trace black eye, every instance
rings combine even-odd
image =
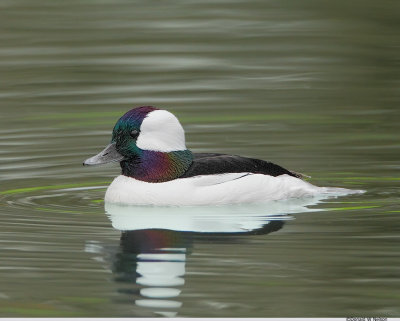
[[[135,129],[130,132],[130,136],[133,138],[137,138],[139,134],[139,130]]]

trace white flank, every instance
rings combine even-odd
[[[162,183],[149,183],[141,181],[122,175],[116,177],[106,191],[105,202],[134,205],[180,206],[185,205],[214,205],[248,203],[287,199],[292,198],[312,197],[320,195],[337,196],[363,192],[356,190],[351,190],[340,188],[318,187],[300,179],[287,175],[283,175],[275,177],[259,174],[237,173],[197,176],[189,178],[178,179]]]
[[[137,140],[137,146],[144,150],[148,150],[164,152],[168,152],[182,150],[186,150],[184,131],[178,119],[171,113],[165,110],[156,110],[149,113],[142,123],[140,129],[140,134]]]

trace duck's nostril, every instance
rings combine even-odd
[[[105,156],[109,154],[109,152],[106,153],[101,156]]]

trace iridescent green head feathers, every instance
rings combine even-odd
[[[113,130],[111,142],[101,153],[85,161],[84,165],[90,165],[101,164],[116,161],[120,162],[122,170],[122,174],[137,179],[149,182],[162,182],[178,178],[185,173],[191,164],[193,157],[191,152],[186,149],[184,130],[176,117],[168,111],[158,109],[151,106],[142,106],[129,111],[118,120]]]

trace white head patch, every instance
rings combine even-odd
[[[164,152],[169,152],[181,150],[186,150],[184,130],[176,117],[171,113],[165,110],[156,110],[147,114],[142,123],[140,129],[140,133],[137,140],[136,145],[143,150],[148,150]]]

